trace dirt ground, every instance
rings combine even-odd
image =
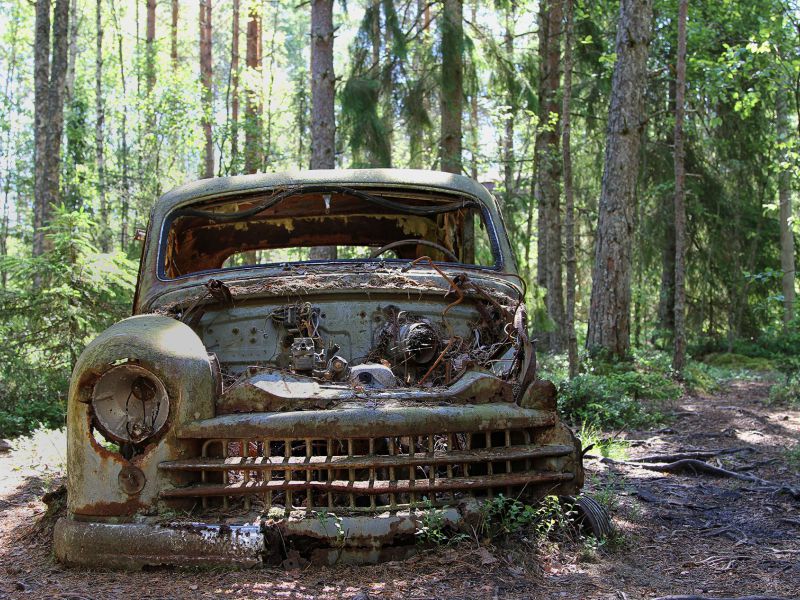
[[[168,569],[129,573],[67,569],[54,562],[42,493],[60,484],[64,457],[63,432],[41,432],[32,438],[15,442],[15,449],[0,455],[0,598],[104,599],[109,598],[420,598],[461,598],[644,599],[681,594],[711,597],[768,596],[800,599],[800,500],[760,484],[715,476],[665,474],[588,458],[586,464],[589,491],[614,504],[614,517],[619,533],[615,541],[597,548],[580,542],[538,545],[523,538],[485,547],[474,541],[429,551],[405,561],[366,567],[307,568],[303,570],[192,571]],[[786,450],[800,443],[800,412],[764,405],[769,386],[762,382],[736,382],[721,393],[707,397],[685,396],[675,407],[674,421],[659,430],[621,433],[630,441],[629,461],[641,456],[698,450],[745,449],[709,460],[712,464],[800,488],[799,469],[786,463]]]

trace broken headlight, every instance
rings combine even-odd
[[[169,400],[165,387],[160,379],[150,371],[136,364],[128,363],[112,367],[101,376],[95,385],[91,400],[96,426],[104,436],[118,443],[139,443],[159,433],[165,425],[169,414]]]

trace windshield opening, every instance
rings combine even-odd
[[[333,187],[328,189],[286,190],[210,202],[179,209],[169,217],[163,238],[160,265],[166,278],[173,278],[200,272],[243,267],[309,261],[312,247],[333,245],[337,250],[337,260],[412,260],[426,255],[435,261],[492,267],[499,266],[494,240],[494,230],[476,201],[443,194],[390,191],[370,192]]]

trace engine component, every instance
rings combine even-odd
[[[397,380],[390,368],[382,364],[373,363],[361,364],[350,369],[350,382],[363,387],[376,388],[394,388],[397,384]]]
[[[337,380],[342,379],[346,372],[348,367],[348,362],[340,356],[336,355],[330,359],[326,370],[323,375],[324,378],[330,380]]]
[[[294,371],[312,371],[315,366],[315,346],[313,338],[303,337],[295,337],[291,346],[291,366]]]
[[[102,375],[94,386],[91,403],[94,411],[94,423],[103,435],[113,441],[120,443],[139,443],[159,433],[166,424],[169,413],[169,399],[165,387],[159,378],[148,370],[136,364],[128,363],[112,367]]]
[[[434,358],[440,342],[438,334],[432,325],[426,321],[406,323],[401,326],[398,333],[397,352],[401,360],[410,360],[420,365],[430,363]]]

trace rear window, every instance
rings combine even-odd
[[[337,260],[366,261],[370,260],[409,261],[426,255],[435,261],[492,267],[499,265],[495,242],[496,236],[478,201],[459,196],[414,192],[352,190],[338,187],[327,189],[298,188],[217,201],[209,201],[176,210],[168,217],[160,254],[161,276],[174,278],[198,272],[309,261],[312,247],[333,246],[337,248]]]

